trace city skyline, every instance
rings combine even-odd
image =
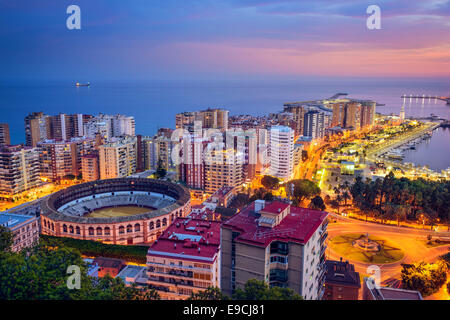
[[[380,0],[376,3],[357,0],[180,0],[150,1],[89,0],[67,1],[43,0],[31,2],[0,0],[2,49],[0,59],[0,300],[186,300],[181,308],[165,308],[164,314],[266,316],[265,308],[282,310],[265,300],[300,300],[450,300],[450,0]],[[226,308],[203,306],[201,300],[228,300]]]

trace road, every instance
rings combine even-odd
[[[401,268],[401,263],[410,263],[423,261],[428,262],[432,262],[442,255],[450,251],[450,245],[445,245],[432,248],[427,247],[424,242],[429,234],[436,236],[450,237],[450,232],[438,232],[426,230],[404,228],[393,226],[380,225],[373,223],[347,219],[331,214],[331,217],[339,219],[337,223],[330,223],[328,226],[328,238],[347,233],[369,233],[369,236],[374,235],[384,237],[394,243],[404,251],[405,255],[402,260],[397,262],[383,265],[379,265],[381,272],[381,281],[391,278],[400,278]],[[353,261],[349,261],[355,265],[355,270],[362,274],[367,274],[367,267],[372,264]],[[342,256],[327,248],[328,259],[337,260]]]

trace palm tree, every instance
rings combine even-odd
[[[342,198],[344,201],[344,205],[347,206],[347,200],[350,200],[351,198],[351,196],[349,192],[348,191],[344,191],[342,194]]]

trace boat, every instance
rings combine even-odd
[[[85,83],[81,83],[77,82],[76,85],[76,87],[89,87],[90,85],[90,83],[89,82]]]

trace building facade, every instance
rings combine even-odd
[[[9,213],[0,213],[0,225],[9,229],[13,236],[13,243],[11,249],[13,252],[17,252],[25,248],[30,247],[38,243],[39,237],[39,218],[35,216],[24,215]]]
[[[39,152],[37,148],[17,146],[4,146],[0,148],[0,197],[7,199],[14,199],[15,196],[18,196],[25,191],[35,187],[39,186],[41,182],[40,177],[40,173]]]
[[[100,179],[120,178],[128,176],[136,172],[136,155],[137,151],[136,146],[136,138],[127,137],[129,138],[120,139],[100,146],[98,147],[99,155]]]
[[[300,295],[305,299],[321,299],[324,291],[325,263],[325,242],[327,235],[327,213],[304,208],[294,207],[288,204],[275,201],[269,204],[263,200],[257,200],[225,222],[222,226],[221,234],[222,266],[221,272],[222,278],[221,284],[223,293],[231,296],[237,288],[243,288],[246,282],[251,279],[263,280],[270,285],[290,288]]]
[[[54,181],[60,180],[67,176],[72,175],[76,177],[82,173],[82,157],[94,150],[96,143],[94,139],[82,138],[72,138],[66,141],[46,140],[38,142],[40,165],[40,171],[41,177]]]
[[[221,275],[220,270],[221,263],[220,240],[220,222],[187,217],[176,219],[172,225],[162,233],[160,237],[150,247],[147,254],[148,282],[149,286],[157,290],[162,299],[188,299],[192,293],[203,291],[210,287],[220,288]]]
[[[243,184],[243,164],[242,153],[238,152],[233,148],[223,150],[222,149],[210,150],[205,153],[205,162],[204,166],[205,174],[205,191],[210,194],[212,194],[224,186],[235,188]]]
[[[0,146],[6,145],[10,145],[11,143],[10,136],[9,125],[5,123],[0,123]]]
[[[292,177],[294,169],[294,130],[289,127],[283,126],[272,126],[270,132],[270,167],[269,174],[282,179],[289,179]]]
[[[339,261],[327,260],[325,264],[326,271],[325,272],[325,290],[323,300],[358,300],[361,283],[359,273],[355,271],[354,265],[351,264],[347,261],[342,261],[342,257]]]

